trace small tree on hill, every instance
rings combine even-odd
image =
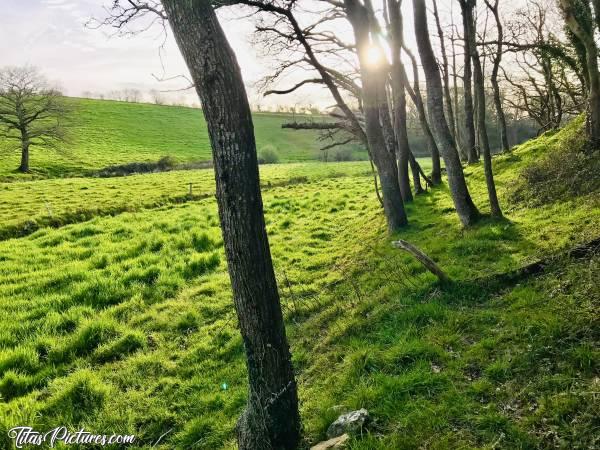
[[[28,172],[30,151],[31,146],[53,146],[65,140],[66,132],[64,124],[68,111],[64,98],[59,91],[48,86],[46,81],[34,67],[8,67],[0,70],[0,138],[18,141],[21,152],[21,162],[18,170],[22,172]]]

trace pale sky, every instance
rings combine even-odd
[[[86,91],[107,93],[111,91],[136,88],[145,93],[152,89],[163,90],[175,89],[186,85],[185,81],[159,82],[153,76],[172,76],[188,73],[172,35],[168,34],[162,57],[165,73],[159,55],[159,48],[164,39],[160,27],[133,37],[110,36],[114,31],[108,28],[98,29],[85,28],[85,24],[92,16],[104,18],[103,5],[110,4],[110,0],[3,0],[3,14],[0,19],[0,65],[33,65],[39,68],[48,79],[59,85],[66,95],[79,96]],[[228,11],[220,14],[221,22],[236,53],[241,67],[251,102],[256,104],[260,97],[253,84],[270,72],[272,61],[260,57],[249,42],[253,27],[251,19],[243,18],[240,12]],[[273,96],[260,100],[261,105],[278,104],[314,104],[325,106],[332,104],[329,95],[322,88],[309,87],[288,96]],[[405,1],[406,6],[405,19],[405,32],[409,45],[414,41],[411,21],[410,2]],[[171,98],[185,96],[187,103],[198,103],[195,91],[170,93]],[[438,2],[443,14],[447,14],[449,1],[443,0]],[[430,20],[430,31],[434,32],[435,24]]]

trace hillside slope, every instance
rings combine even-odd
[[[117,164],[145,161],[156,161],[163,156],[171,156],[181,162],[210,160],[211,156],[208,134],[202,113],[199,109],[183,107],[70,98],[69,102],[75,109],[70,139],[71,143],[63,146],[59,152],[33,148],[31,157],[32,171],[42,175],[64,176],[70,173],[76,174]],[[287,130],[281,128],[281,124],[295,119],[291,114],[255,113],[254,118],[258,152],[268,147],[279,153],[281,162],[295,162],[319,159],[320,155],[316,132]],[[4,176],[18,168],[19,152],[7,149],[7,143],[0,142],[0,148],[3,152],[0,161],[0,177]],[[367,154],[351,146],[355,159],[364,159]],[[297,121],[310,120],[310,116],[297,116]],[[321,117],[313,120],[326,120]]]
[[[597,447],[599,326],[596,312],[600,306],[600,255],[592,249],[583,259],[550,256],[599,237],[600,203],[597,188],[562,192],[560,197],[534,202],[526,172],[548,160],[559,161],[582,141],[581,119],[556,134],[548,134],[494,160],[500,201],[508,219],[498,221],[487,219],[468,229],[461,229],[445,185],[417,198],[408,208],[410,226],[398,234],[428,252],[455,281],[443,287],[411,257],[393,249],[368,171],[350,169],[341,177],[324,170],[319,176],[273,186],[263,192],[266,220],[299,387],[306,446],[323,439],[328,425],[345,409],[367,408],[374,419],[365,433],[352,439],[350,449],[587,449]],[[162,436],[158,449],[234,449],[234,426],[246,402],[247,386],[243,346],[236,326],[215,201],[209,196],[180,204],[148,205],[110,217],[98,217],[54,229],[43,228],[26,237],[0,241],[0,447],[10,449],[6,429],[25,424],[44,430],[67,424],[77,429],[136,434],[136,448],[149,448]],[[475,203],[485,212],[487,199],[482,165],[465,169]],[[507,280],[496,276],[542,258],[548,260],[543,273]],[[94,194],[110,207],[112,187],[103,184]],[[167,182],[184,184],[187,178],[174,172]]]

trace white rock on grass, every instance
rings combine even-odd
[[[359,434],[363,429],[368,421],[369,417],[368,411],[365,409],[361,409],[339,416],[329,427],[327,431],[327,437],[330,439],[340,436],[346,433],[351,434]]]

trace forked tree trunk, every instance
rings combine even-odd
[[[467,15],[463,18],[467,20],[467,33],[466,38],[469,42],[469,46],[474,72],[474,89],[477,100],[478,109],[477,114],[479,142],[484,161],[484,169],[488,194],[492,217],[502,217],[502,212],[499,205],[493,173],[492,164],[491,152],[486,125],[486,104],[483,71],[478,50],[476,44],[476,29],[473,11],[476,1],[474,1],[468,5]]]
[[[414,22],[415,33],[424,73],[426,77],[428,106],[433,130],[436,135],[440,150],[445,162],[450,190],[457,213],[463,225],[471,225],[479,219],[479,213],[470,196],[466,183],[460,159],[445,118],[443,104],[443,89],[438,65],[432,47],[429,33],[425,0],[413,0]]]
[[[265,226],[259,180],[255,140],[251,114],[239,66],[214,12],[210,0],[162,0],[177,42],[189,69],[203,106],[213,152],[217,200],[235,306],[246,352],[249,382],[249,395],[246,409],[238,422],[237,433],[239,448],[243,450],[296,449],[300,438],[301,426],[298,408],[297,391]]]
[[[383,197],[384,209],[389,231],[394,232],[408,223],[399,185],[395,156],[388,151],[380,122],[380,108],[388,103],[385,97],[384,80],[379,68],[371,68],[367,60],[367,56],[371,47],[369,19],[367,9],[355,0],[345,0],[344,3],[348,17],[354,32],[359,58],[361,76],[363,88],[363,107],[365,119],[365,127],[370,150],[378,170]]]
[[[473,0],[459,0],[462,15],[463,25],[465,55],[464,66],[464,74],[463,78],[464,84],[464,93],[465,135],[465,144],[469,163],[476,163],[479,159],[476,146],[476,139],[474,113],[474,104],[472,92],[472,81],[471,46],[468,37],[468,11]]]

